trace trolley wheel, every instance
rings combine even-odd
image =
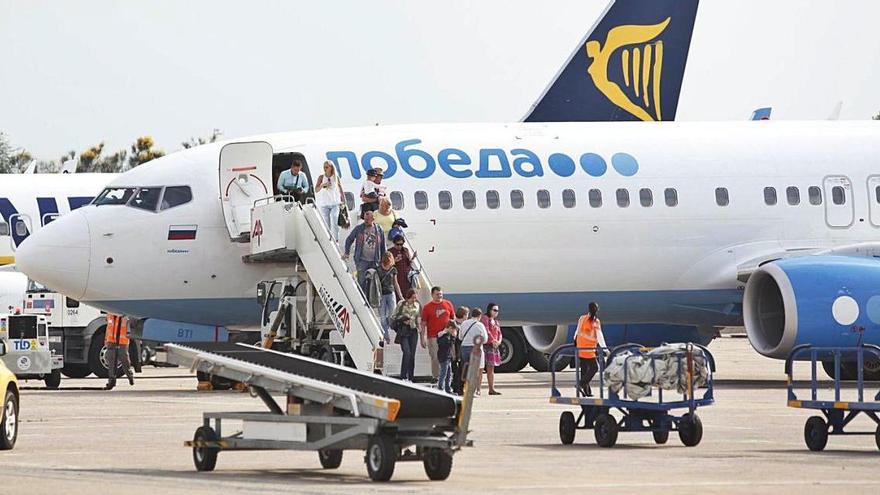
[[[206,447],[193,447],[193,460],[197,471],[213,471],[216,465],[219,449]],[[202,441],[216,441],[220,439],[213,428],[206,426],[202,426],[196,429],[193,440],[197,442]]]
[[[619,428],[617,422],[614,417],[606,413],[602,413],[595,419],[594,432],[596,441],[599,446],[609,448],[614,446],[616,442]]]
[[[668,443],[667,442],[670,434],[669,430],[661,431],[656,431],[656,430],[652,432],[655,443],[660,445]]]
[[[576,435],[576,420],[574,415],[571,411],[566,411],[561,414],[559,422],[559,434],[561,443],[567,445],[573,443]]]
[[[453,460],[452,455],[448,452],[439,448],[426,448],[423,455],[423,463],[425,471],[429,479],[435,481],[441,481],[447,479],[451,472]]]
[[[679,422],[679,436],[681,441],[685,446],[692,447],[698,445],[702,439],[703,431],[701,420],[696,414],[687,413],[682,416]]]
[[[343,456],[343,450],[339,449],[325,449],[318,451],[319,460],[324,469],[337,469],[341,464]]]
[[[875,442],[877,445],[878,449],[880,449],[880,426],[879,424],[877,428],[875,431]]]
[[[51,390],[58,389],[62,380],[61,375],[61,369],[53,369],[50,374],[44,377],[44,381],[46,388]]]
[[[811,451],[821,451],[826,447],[828,438],[828,426],[825,420],[819,416],[812,416],[806,421],[804,431],[804,439],[806,444]]]
[[[381,435],[377,435],[370,438],[367,449],[365,461],[367,466],[367,470],[370,477],[373,481],[387,481],[391,478],[393,474],[398,453],[397,448],[392,438]]]

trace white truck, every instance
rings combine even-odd
[[[5,341],[7,353],[1,358],[7,367],[20,379],[43,379],[48,389],[57,389],[61,381],[61,375],[60,371],[64,364],[63,357],[50,348],[50,340],[46,316],[41,315],[13,314],[0,314],[0,340]]]
[[[23,309],[24,314],[44,316],[47,320],[51,347],[57,355],[63,356],[64,364],[61,373],[70,378],[83,378],[93,373],[98,377],[106,378],[108,374],[105,341],[106,315],[96,308],[81,303],[74,299],[54,291],[32,280],[28,280]],[[133,339],[129,352],[133,364],[140,351],[140,346]]]

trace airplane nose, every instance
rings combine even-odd
[[[33,233],[21,244],[15,253],[15,262],[18,269],[42,284],[76,299],[82,298],[86,291],[90,265],[90,236],[88,220],[82,211],[70,213]]]

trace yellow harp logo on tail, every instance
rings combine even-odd
[[[663,42],[655,39],[668,27],[671,18],[654,25],[628,25],[615,27],[608,32],[604,45],[594,40],[588,41],[585,46],[587,57],[593,60],[587,71],[597,88],[615,105],[643,121],[662,121],[661,102],[661,85],[663,58]],[[618,84],[609,80],[609,66],[616,51],[620,52],[619,56],[625,89]]]

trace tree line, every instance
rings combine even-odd
[[[55,173],[61,170],[65,163],[74,160],[77,164],[77,173],[120,173],[131,169],[166,154],[164,150],[156,147],[154,139],[148,135],[138,137],[130,146],[111,153],[105,149],[105,143],[101,142],[78,153],[74,150],[68,151],[56,160],[37,159],[26,149],[14,147],[9,141],[8,136],[0,130],[0,173],[22,173],[35,163],[37,173]],[[222,134],[219,129],[214,129],[208,137],[192,137],[187,141],[181,142],[181,147],[186,149],[203,144],[215,142]]]

